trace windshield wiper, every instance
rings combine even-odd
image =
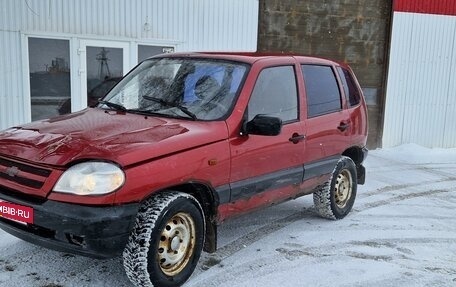
[[[191,112],[185,107],[179,104],[171,103],[173,102],[168,102],[160,98],[153,97],[145,95],[145,96],[142,97],[147,100],[153,101],[160,104],[164,106],[173,107],[177,108],[184,113],[194,120],[197,120],[197,118],[195,114]]]
[[[107,101],[99,101],[100,104],[103,104],[111,108],[119,111],[123,111],[125,112],[128,110],[122,105]]]

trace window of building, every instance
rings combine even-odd
[[[96,46],[86,46],[87,84],[87,106],[93,106],[97,104],[99,99],[102,97],[122,78],[124,69],[123,62],[124,52],[122,48],[111,47],[107,46],[100,47]]]
[[[344,89],[345,95],[347,98],[350,107],[358,105],[360,101],[360,94],[356,85],[353,78],[348,70],[337,66],[337,70],[341,79]]]
[[[283,122],[287,122],[295,120],[298,118],[298,98],[296,81],[294,69],[292,66],[283,66],[279,67],[265,68],[260,74],[257,80],[248,105],[248,119],[249,121],[259,114],[274,116],[281,118]]]
[[[341,97],[337,82],[332,68],[328,66],[312,65],[302,65],[302,69],[306,88],[307,102],[308,118],[334,112],[341,110]]]
[[[69,40],[38,38],[29,37],[28,40],[29,73],[31,100],[31,117],[33,121],[43,119],[70,112],[71,108],[70,65],[70,61]]]

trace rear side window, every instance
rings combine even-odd
[[[313,65],[302,65],[302,69],[306,88],[308,118],[313,117],[334,112],[341,110],[341,97],[335,75],[331,67],[327,66]]]
[[[344,91],[348,101],[350,107],[358,105],[360,102],[360,94],[352,76],[348,70],[337,66],[337,70],[341,79],[344,89]]]
[[[259,75],[252,93],[248,107],[248,119],[249,121],[259,114],[273,116],[281,118],[283,122],[292,121],[298,119],[298,100],[296,80],[294,69],[292,66],[282,66],[278,67],[273,67],[262,70]]]

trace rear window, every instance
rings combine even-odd
[[[341,79],[344,89],[345,95],[346,97],[350,107],[358,105],[360,102],[360,94],[352,76],[348,70],[344,68],[338,67],[337,66],[337,70]]]
[[[302,65],[302,69],[306,88],[308,117],[313,117],[334,112],[341,110],[341,98],[340,93],[333,69],[329,66],[313,65]]]

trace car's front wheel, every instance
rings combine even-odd
[[[315,192],[314,192],[313,197],[314,205],[318,214],[324,218],[333,219],[343,219],[351,210],[354,203],[357,191],[357,174],[356,167],[351,158],[343,156],[338,162],[332,174],[330,179]]]
[[[190,277],[196,266],[201,253],[204,241],[204,230],[205,226],[203,210],[197,200],[191,195],[179,192],[172,191],[160,193],[152,197],[142,204],[138,213],[135,225],[123,254],[123,262],[126,273],[131,282],[136,286],[176,287],[181,285]]]

